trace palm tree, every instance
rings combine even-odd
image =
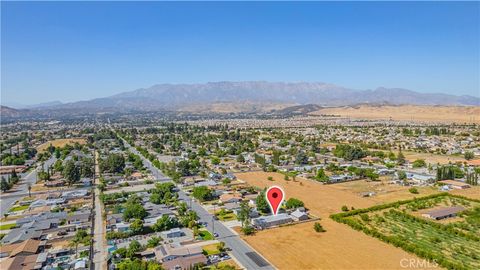
[[[78,255],[78,246],[80,242],[80,239],[78,237],[74,237],[71,241],[69,245],[69,246],[74,247],[75,247],[75,256],[77,259]]]

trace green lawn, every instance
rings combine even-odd
[[[223,221],[227,221],[236,220],[237,218],[235,214],[233,213],[228,213],[222,216],[220,215],[218,215],[219,220]]]
[[[206,230],[200,230],[199,232],[199,236],[202,237],[203,240],[214,240],[214,236],[208,231]]]
[[[20,205],[12,207],[9,211],[10,212],[22,211],[28,209],[29,205],[25,205],[21,206]]]
[[[14,223],[10,223],[12,224],[6,224],[0,225],[0,230],[8,230],[12,229],[16,227],[16,224]]]
[[[213,244],[209,245],[203,246],[203,252],[206,256],[219,254],[221,252],[218,249],[218,244]]]

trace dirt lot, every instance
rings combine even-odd
[[[55,147],[63,147],[68,144],[72,145],[76,143],[77,142],[80,144],[85,144],[86,142],[87,141],[83,138],[71,138],[69,139],[58,139],[50,141],[47,142],[42,144],[37,147],[37,151],[42,152],[40,151],[45,151],[49,146],[50,144]]]
[[[419,106],[411,105],[389,106],[382,106],[363,105],[359,106],[351,106],[331,108],[325,108],[310,114],[315,115],[320,115],[325,114],[332,115],[339,115],[345,117],[349,117],[361,119],[370,119],[399,120],[423,122],[441,122],[450,123],[454,122],[459,123],[480,123],[480,107],[470,106]]]
[[[467,189],[461,190],[452,190],[451,193],[453,194],[460,195],[475,199],[480,199],[480,186],[472,186],[472,187]]]
[[[328,188],[338,189],[358,196],[364,192],[375,192],[374,196],[368,199],[379,204],[383,203],[390,202],[412,198],[414,196],[426,196],[435,193],[439,193],[438,189],[431,187],[416,187],[419,192],[419,194],[414,195],[408,191],[409,187],[406,187],[393,184],[389,184],[385,176],[381,181],[369,181],[361,180],[328,185]]]
[[[405,155],[406,159],[412,162],[418,159],[423,159],[428,163],[436,164],[437,163],[443,164],[447,164],[450,162],[454,163],[458,161],[462,162],[466,161],[463,156],[442,155],[426,153],[420,153],[408,151],[403,151],[404,156]]]
[[[264,187],[272,185],[282,186],[286,193],[286,198],[295,197],[303,200],[313,214],[322,218],[320,222],[327,232],[323,233],[315,233],[312,222],[262,231],[253,236],[245,237],[245,240],[263,255],[279,269],[403,269],[400,264],[402,259],[417,259],[417,257],[391,245],[382,242],[352,229],[345,225],[334,222],[328,216],[333,213],[339,212],[342,205],[358,208],[368,207],[379,203],[377,198],[363,198],[354,192],[345,190],[345,187],[330,185],[321,185],[309,180],[302,179],[298,177],[296,182],[283,180],[283,175],[275,173],[254,172],[236,174],[238,178],[255,186]],[[274,181],[267,180],[267,176],[272,176]],[[405,196],[411,197],[414,195],[405,193]],[[406,191],[400,190],[401,195]],[[394,195],[389,198],[395,199]],[[421,267],[416,269],[425,269]]]

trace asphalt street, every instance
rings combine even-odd
[[[271,269],[276,269],[270,264],[259,254],[236,234],[220,222],[213,219],[213,215],[209,213],[195,200],[184,192],[180,190],[179,192],[179,199],[183,200],[198,214],[200,221],[207,224],[207,228],[210,232],[218,234],[217,240],[225,242],[226,246],[231,249],[231,253],[244,268],[249,269],[260,269],[264,270]],[[144,166],[148,168],[156,178],[167,181],[171,181],[171,179],[167,177],[140,153],[134,148],[124,141],[125,145],[129,148],[131,152],[140,156],[144,162]]]
[[[21,180],[18,185],[14,187],[15,191],[11,192],[3,193],[0,197],[0,216],[4,217],[3,216],[14,204],[19,198],[23,196],[28,195],[28,184],[35,184],[37,180],[37,174],[41,167],[39,164],[35,169],[29,172],[21,174]],[[51,165],[55,163],[56,159],[55,157],[51,157],[51,158],[44,162],[43,167],[45,171]]]

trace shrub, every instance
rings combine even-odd
[[[315,222],[313,227],[316,232],[321,233],[319,232],[324,232],[326,231],[323,227],[319,222]]]
[[[295,198],[291,198],[287,200],[286,204],[286,208],[289,209],[301,207],[305,206],[304,205],[303,201],[300,200]]]

